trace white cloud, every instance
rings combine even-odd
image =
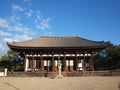
[[[32,15],[33,11],[30,9],[29,11],[24,14],[28,17],[30,17]]]
[[[16,34],[17,35],[13,35],[15,36],[10,38],[5,38],[2,40],[6,43],[7,42],[11,42],[15,41],[16,42],[28,40],[33,38],[31,37],[30,37],[27,35],[20,35]]]
[[[45,30],[45,28],[44,27],[40,25],[36,25],[36,28],[41,30]]]
[[[51,18],[46,18],[48,19],[43,19],[40,23],[41,24],[37,23],[39,24],[36,24],[36,28],[41,30],[50,29],[49,23],[50,19]]]
[[[20,22],[16,21],[16,19],[20,19],[18,17],[14,16],[12,16],[9,20],[0,18],[0,28],[3,28],[7,30],[13,31],[15,33],[20,32],[24,35],[14,35],[14,34],[0,30],[0,36],[10,36],[11,37],[13,35],[13,37],[11,38],[4,38],[3,39],[4,42],[9,41],[10,42],[14,41],[18,41],[27,40],[31,38],[32,37],[30,37],[27,35],[29,31],[29,34],[31,29],[21,24]]]
[[[31,1],[29,0],[23,0],[23,4],[27,4],[27,5],[31,6]]]
[[[8,49],[7,45],[5,45],[7,44],[1,41],[0,44],[0,57],[6,54]]]
[[[5,48],[3,44],[1,42],[0,44],[0,50],[5,50]]]
[[[50,18],[46,18],[48,19],[44,19],[41,23],[41,27],[42,26],[49,29],[50,28],[48,24],[50,20]]]
[[[9,21],[11,24],[10,28],[7,29],[13,31],[18,31],[24,33],[25,34],[29,32],[30,29],[31,31],[31,28],[27,27],[26,26],[22,24],[23,23],[19,21],[20,19],[20,17],[18,16],[12,15],[14,16],[11,16]]]
[[[42,20],[42,18],[40,14],[40,10],[39,12],[38,10],[36,18],[40,21]]]
[[[9,22],[7,20],[0,18],[0,27],[3,28],[10,28]]]
[[[44,17],[43,19],[39,10],[36,14],[35,21],[35,26],[36,28],[41,30],[50,29],[49,22],[50,22],[50,18],[49,17],[45,19]]]
[[[13,16],[8,20],[0,18],[0,28],[5,28],[7,30],[14,31],[18,31],[23,33],[26,34],[30,31],[28,30],[30,30],[32,29],[23,25],[15,19],[19,19],[19,17]],[[9,35],[10,37],[10,33],[8,34],[9,33],[4,34],[6,33],[1,31],[0,33],[1,35],[5,35],[8,36]]]
[[[24,11],[24,10],[21,6],[14,4],[13,3],[12,8],[13,10],[18,11],[16,10],[20,11]]]
[[[52,36],[54,34],[52,32],[48,32],[48,36]]]
[[[31,4],[31,1],[29,0],[22,0],[22,4],[20,5],[12,4],[11,9],[13,12],[12,11],[12,16],[6,16],[6,18],[0,18],[0,37],[1,35],[0,40],[0,56],[4,54],[6,50],[7,53],[8,48],[6,44],[6,42],[21,41],[23,41],[28,40],[34,38],[31,36],[40,35],[52,35],[54,34],[49,31],[46,29],[50,29],[50,25],[49,24],[50,20],[49,16],[48,18],[43,18],[40,11],[36,11],[30,8]],[[39,31],[42,33],[38,34],[38,32],[34,30],[37,29],[37,30],[39,29],[44,31]],[[32,26],[29,27],[28,24],[30,22]],[[34,22],[31,22],[32,20]],[[29,21],[30,19],[31,21]],[[35,19],[35,23],[34,21]],[[27,23],[27,27],[26,25]],[[2,51],[3,53],[1,53]],[[24,7],[25,6],[27,7]],[[31,27],[33,28],[30,28]]]
[[[10,21],[15,23],[17,21],[15,20],[20,20],[20,18],[21,17],[17,16],[14,15],[10,17]]]
[[[0,39],[1,43],[0,41],[0,57],[7,53],[8,48],[9,49],[7,45],[6,46],[6,42],[11,42],[15,41],[16,42],[28,40],[33,38],[31,37],[30,37],[27,35],[19,35],[17,34],[15,35],[14,36],[10,38],[6,38]]]
[[[28,40],[33,38],[31,37],[30,37],[27,35],[17,35],[17,33],[14,37],[14,39],[17,39],[17,41],[23,41]]]
[[[11,38],[4,38],[3,41],[6,42],[12,42],[15,41]]]
[[[26,27],[19,23],[18,24],[10,28],[9,30],[20,31],[24,33],[29,33],[27,32],[31,29],[27,27]]]
[[[0,36],[12,36],[12,34],[8,32],[6,32],[0,31]]]

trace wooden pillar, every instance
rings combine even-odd
[[[90,61],[90,70],[93,71],[94,71],[94,51],[92,51]]]
[[[32,55],[32,71],[34,71],[34,55]]]
[[[55,71],[55,65],[54,54],[52,54],[52,71]]]
[[[24,58],[25,56],[24,61],[24,72],[26,72],[26,56],[24,52]]]
[[[75,71],[78,71],[78,59],[77,55],[78,53],[76,51],[75,58]]]
[[[63,71],[66,71],[66,55],[64,53],[63,65]]]
[[[84,58],[83,61],[83,68],[85,72],[86,70],[86,61],[85,52],[83,58]]]
[[[32,59],[30,57],[30,71],[32,71],[32,67],[33,63],[32,65]]]
[[[41,72],[44,71],[44,61],[42,55],[40,57],[40,70]]]

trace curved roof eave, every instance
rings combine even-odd
[[[21,42],[13,42],[11,43],[7,42],[7,44],[12,50],[12,48],[17,49],[24,49],[33,48],[31,49],[38,48],[103,48],[108,47],[110,43],[108,42],[103,42],[105,41],[100,42],[98,41],[94,41],[82,38],[75,36],[77,37],[41,37],[34,39],[29,40]]]
[[[12,49],[20,49],[18,50],[23,49],[69,49],[67,48],[71,49],[75,49],[73,48],[80,49],[102,49],[108,47],[107,45],[95,46],[91,46],[77,47],[26,47],[16,46],[10,45],[8,46]]]

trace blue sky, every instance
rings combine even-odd
[[[8,49],[7,44],[6,46],[6,41],[12,42],[13,41],[23,41],[42,36],[78,36],[84,38],[85,38],[96,41],[109,41],[115,45],[119,45],[120,43],[120,38],[119,40],[120,32],[120,0],[1,0],[0,3],[0,12],[1,10],[0,17],[0,56],[4,55]]]

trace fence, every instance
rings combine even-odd
[[[82,76],[120,76],[120,70],[114,70],[110,71],[87,71],[73,72],[62,72],[62,75],[66,77],[72,77],[77,76],[75,77]],[[16,76],[27,77],[25,76],[30,77],[36,77],[34,76],[39,77],[55,77],[57,74],[57,72],[8,72],[8,76],[18,77]]]
[[[70,72],[66,73],[67,75],[65,76],[120,76],[120,69],[119,71],[115,70],[116,71],[90,71],[76,72],[71,73],[73,72]]]

